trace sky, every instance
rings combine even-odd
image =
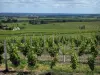
[[[14,13],[96,13],[100,14],[100,0],[0,0],[0,10],[1,14],[3,12],[7,13],[5,12]]]

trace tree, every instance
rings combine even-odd
[[[54,37],[54,43],[57,45],[59,45],[59,37]]]
[[[95,67],[95,58],[96,58],[98,54],[98,49],[97,51],[96,44],[95,46],[92,42],[91,44],[90,51],[90,57],[88,59],[88,64],[92,72],[92,75]]]
[[[80,56],[84,54],[85,52],[86,47],[86,43],[84,42],[83,41],[79,48],[78,55]]]
[[[11,17],[10,19],[9,17],[6,22],[9,23],[13,22],[12,21]]]
[[[29,45],[26,43],[22,43],[19,45],[19,50],[24,54],[22,55],[27,56],[28,51],[29,49]]]
[[[78,39],[74,39],[75,46],[78,47],[81,45],[81,41]]]
[[[95,63],[95,57],[94,56],[90,56],[88,59],[88,64],[92,72],[94,71]]]
[[[60,41],[62,44],[66,44],[66,41],[64,36],[63,35],[60,39]]]
[[[76,53],[73,53],[71,56],[71,66],[73,70],[74,72],[77,67],[78,63],[78,59]]]
[[[28,66],[31,67],[35,67],[36,63],[37,63],[37,57],[35,53],[34,52],[34,47],[32,45],[30,48],[27,56],[28,60]]]
[[[57,59],[57,57],[56,59],[58,52],[59,54],[59,49],[58,44],[57,46],[54,42],[54,39],[48,38],[50,39],[46,41],[48,42],[47,45],[47,49],[46,47],[47,51],[51,57],[52,59],[50,66],[51,70],[53,67],[54,66],[55,66]]]
[[[93,44],[91,47],[91,52],[90,53],[94,56],[92,57],[97,57],[98,53],[99,54],[97,49]]]
[[[25,36],[21,38],[21,43],[26,43],[26,34]]]
[[[53,67],[53,65],[54,67],[57,61],[57,55],[59,51],[59,48],[56,46],[52,46],[54,47],[48,48],[48,51],[50,55],[52,58],[52,60],[50,66],[51,70]]]
[[[35,47],[35,54],[36,52],[37,56],[41,56],[44,50],[44,48],[42,47]]]
[[[35,39],[35,41],[33,41],[35,45],[34,46],[34,50],[37,55],[37,56],[41,56],[44,51],[44,40],[40,37],[39,39]]]
[[[16,19],[12,19],[12,22],[16,23],[18,20]]]
[[[99,32],[97,33],[96,33],[95,37],[97,41],[96,40],[97,44],[100,44],[100,32]]]
[[[52,70],[53,66],[55,66],[58,60],[57,57],[54,57],[52,61],[51,62],[50,67]]]
[[[63,62],[67,61],[66,60],[65,55],[66,55],[66,51],[65,46],[62,46],[61,51],[63,55]]]
[[[18,48],[15,44],[11,44],[10,47],[9,51],[10,59],[10,60],[15,67],[19,66],[20,64],[20,60],[21,62],[20,57],[18,54]]]
[[[47,50],[51,57],[55,57],[58,53],[59,51],[59,47],[56,45],[52,46],[54,47],[49,47]]]

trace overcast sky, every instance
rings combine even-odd
[[[100,0],[0,0],[0,12],[11,12],[15,13],[13,12],[26,13],[100,13]]]

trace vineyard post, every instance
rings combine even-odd
[[[65,51],[65,47],[64,45],[64,48],[63,59],[64,64],[66,61]]]
[[[4,53],[5,57],[5,72],[8,72],[8,68],[7,59],[7,53],[6,44],[6,40],[4,40],[4,51],[5,55]]]

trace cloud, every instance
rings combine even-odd
[[[100,0],[0,0],[0,8],[4,9],[7,8],[14,8],[12,9],[16,8],[15,9],[21,8],[29,10],[29,8],[34,9],[38,9],[36,10],[43,9],[46,11],[48,9],[49,10],[50,9],[52,11],[57,11],[55,10],[59,11],[62,10],[63,12],[67,10],[70,10],[68,11],[73,10],[73,11],[76,10],[84,9],[82,10],[88,9],[88,11],[91,10],[95,12],[98,11],[99,12],[98,8],[99,10],[100,8]]]
[[[54,0],[54,3],[56,3],[52,6],[54,6],[58,7],[56,6],[61,7],[63,7],[66,6],[64,7],[71,6],[79,7],[77,6],[82,7],[96,7],[100,6],[100,0]]]
[[[51,5],[56,6],[54,5],[59,6],[65,6],[70,5],[74,6],[78,5],[85,6],[93,6],[91,5],[95,6],[99,5],[100,1],[100,0],[1,0],[0,3],[5,4],[3,3],[8,4],[13,4],[11,3],[18,4],[34,4],[32,5],[36,4],[39,5],[44,4],[48,6],[49,5]]]
[[[65,1],[63,2],[70,1],[75,1],[73,0],[53,0],[56,1],[61,1],[59,2]]]
[[[41,3],[45,1],[46,0],[1,0],[0,3],[21,3],[25,4],[23,3],[28,4],[37,3]]]

